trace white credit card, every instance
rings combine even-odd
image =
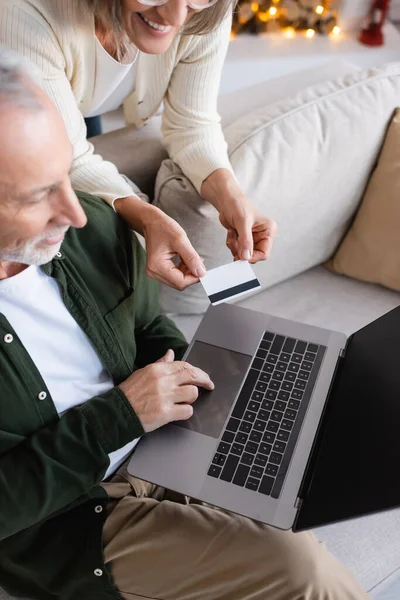
[[[216,305],[253,291],[261,286],[249,262],[245,261],[236,261],[208,271],[204,277],[199,279],[212,305]]]

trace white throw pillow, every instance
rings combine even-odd
[[[309,88],[299,93],[292,99],[253,111],[226,128],[225,133],[230,151],[230,159],[240,185],[262,211],[277,221],[279,232],[270,260],[256,265],[255,270],[264,289],[319,264],[331,256],[345,232],[360,201],[372,169],[376,161],[395,108],[399,105],[400,91],[400,63],[393,63],[384,67],[360,72]]]

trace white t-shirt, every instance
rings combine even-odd
[[[114,385],[109,373],[102,364],[89,339],[71,315],[63,302],[58,284],[54,279],[46,275],[39,267],[31,266],[19,274],[0,281],[0,311],[7,319],[15,331],[40,373],[53,399],[56,409],[60,416],[67,410],[111,389]],[[104,478],[114,472],[136,445],[139,440],[134,440],[122,448],[110,454],[110,464]]]
[[[104,48],[96,36],[96,71],[95,88],[91,105],[86,111],[83,116],[86,118],[101,115],[107,112],[117,109],[134,90],[137,68],[137,60],[139,53],[138,49],[133,62],[126,64],[121,63],[115,60]]]

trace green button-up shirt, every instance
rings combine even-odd
[[[12,593],[40,599],[85,600],[122,599],[104,564],[102,548],[102,531],[108,498],[104,489],[99,485],[109,465],[108,455],[144,433],[140,422],[123,393],[116,387],[69,410],[59,417],[46,384],[13,328],[1,312],[0,303],[0,585]],[[145,276],[145,255],[137,239],[105,202],[79,192],[79,198],[88,218],[88,225],[80,230],[70,228],[57,258],[41,268],[57,281],[66,307],[90,340],[116,386],[135,370],[155,361],[171,347],[180,359],[186,347],[186,342],[173,323],[159,312],[157,285]]]

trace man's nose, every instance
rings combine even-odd
[[[161,17],[170,25],[174,27],[182,27],[187,19],[188,11],[188,7],[187,0],[167,0],[169,1],[157,8]]]
[[[87,218],[73,189],[69,185],[64,189],[62,191],[58,208],[59,212],[55,217],[54,221],[63,226],[71,226],[77,228],[81,228],[85,226],[87,222]]]

